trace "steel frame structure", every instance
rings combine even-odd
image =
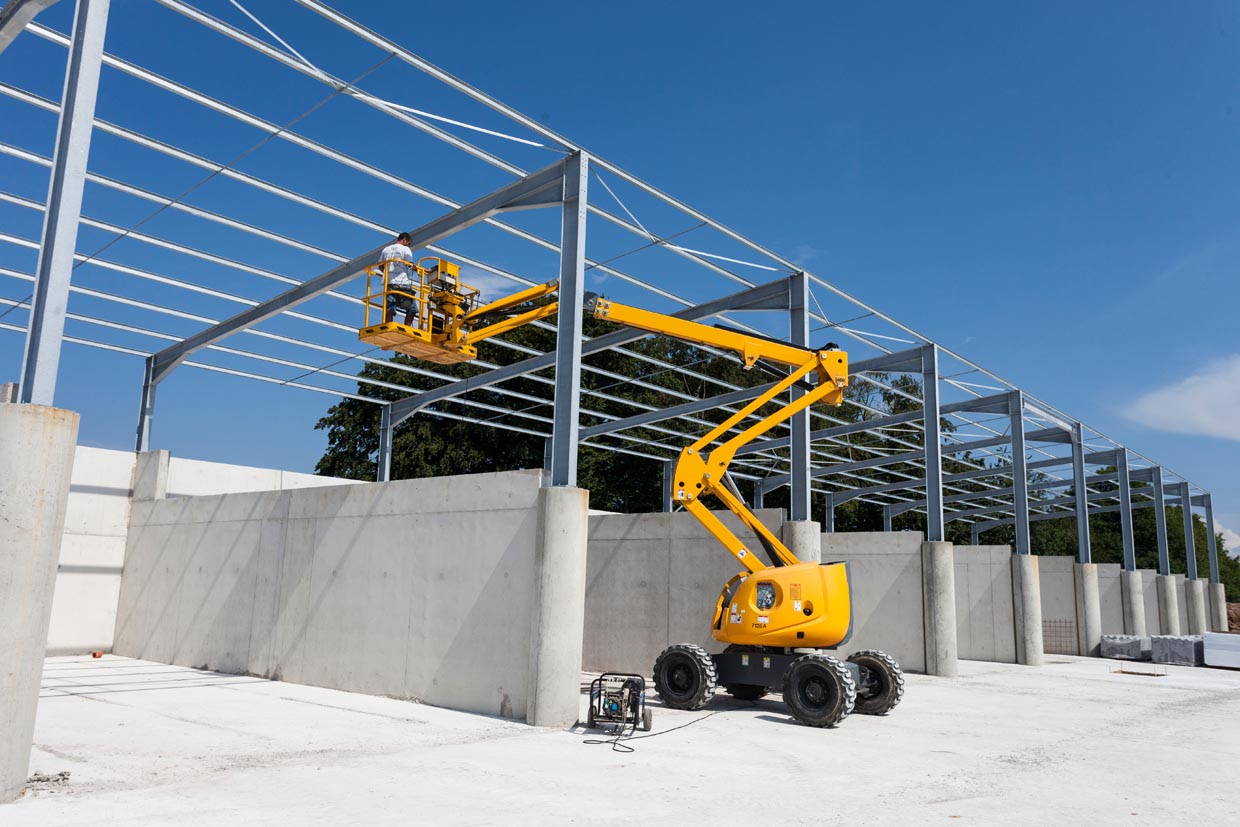
[[[0,79],[0,99],[58,117],[58,137],[52,152],[0,143],[0,162],[45,167],[51,172],[47,200],[0,192],[5,208],[39,211],[46,217],[40,240],[0,232],[3,244],[40,251],[35,273],[0,266],[2,281],[35,284],[26,325],[0,322],[0,330],[28,334],[22,401],[51,402],[61,341],[143,358],[136,449],[151,448],[157,388],[182,366],[378,404],[382,413],[376,477],[390,477],[393,430],[420,412],[544,437],[551,485],[574,485],[579,444],[670,463],[681,445],[709,427],[712,412],[731,412],[772,385],[739,386],[631,347],[644,334],[624,330],[592,338],[583,337],[580,308],[587,278],[604,278],[687,319],[711,319],[806,346],[824,331],[847,338],[855,392],[842,410],[800,413],[776,436],[738,451],[735,474],[753,485],[755,507],[774,490],[788,486],[791,520],[811,519],[816,497],[828,532],[837,506],[855,499],[881,508],[885,528],[907,511],[924,515],[928,540],[944,540],[949,522],[971,522],[973,537],[1000,525],[1014,525],[1016,553],[1031,554],[1030,524],[1045,519],[1075,519],[1080,562],[1091,562],[1088,516],[1120,512],[1125,569],[1135,568],[1132,511],[1155,507],[1160,572],[1169,573],[1165,504],[1182,504],[1189,576],[1196,578],[1191,509],[1203,508],[1209,538],[1210,580],[1218,579],[1210,493],[852,296],[847,292],[316,0],[293,0],[359,49],[375,50],[458,100],[473,118],[519,133],[497,151],[472,142],[434,116],[389,102],[308,62],[304,57],[179,0],[152,0],[181,25],[198,27],[293,82],[332,94],[460,159],[471,159],[509,183],[459,200],[119,56],[102,51],[108,0],[78,0],[74,29],[68,35],[30,20],[52,0],[11,0],[0,14],[0,74],[5,70],[3,50],[19,35],[70,50],[60,104]],[[354,174],[392,187],[442,212],[410,232],[419,247],[517,287],[547,280],[497,262],[490,247],[473,237],[478,230],[556,258],[562,311],[553,325],[556,347],[542,353],[500,336],[495,343],[517,359],[503,365],[478,359],[479,373],[462,380],[423,366],[393,365],[401,372],[440,383],[428,391],[331,370],[338,363],[388,362],[349,350],[343,337],[354,330],[359,299],[340,290],[376,257],[382,244],[357,257],[296,240],[273,228],[86,168],[92,132],[378,239],[398,228],[93,114],[100,75],[116,75]],[[277,249],[292,247],[327,261],[321,272],[284,272],[81,213],[85,187],[133,198],[191,220],[208,222]],[[75,248],[79,225],[125,238],[129,244],[164,251],[287,288],[261,300]],[[69,282],[78,266],[242,306],[226,319]],[[558,236],[513,221],[511,214],[559,207]],[[196,328],[187,336],[121,320],[121,308]],[[619,383],[659,394],[664,404],[641,403],[606,392]],[[366,384],[407,394],[390,402],[365,395]],[[601,367],[592,357],[604,353],[622,357],[626,372]],[[68,312],[72,295],[89,299],[95,313]],[[270,323],[291,318],[309,332],[295,336]],[[654,232],[636,214],[645,212],[651,228],[688,220],[689,229]],[[138,349],[109,337],[121,334],[159,343]],[[0,313],[26,308],[27,301],[0,296]],[[442,246],[467,228],[475,228],[460,249]],[[529,157],[546,159],[549,149],[557,160],[527,172]],[[617,260],[641,254],[639,269],[620,269]],[[682,378],[683,389],[651,380],[661,374]],[[620,248],[591,254],[600,237]],[[255,350],[223,343],[242,334]],[[755,269],[768,273],[764,281],[742,274]],[[848,328],[859,319],[877,331]],[[677,242],[695,232],[692,249]]]

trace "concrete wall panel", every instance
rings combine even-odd
[[[1016,661],[1011,563],[1011,549],[1007,546],[973,546],[959,545],[954,547],[958,656],[963,659],[1011,663]]]
[[[1079,654],[1076,603],[1076,589],[1074,571],[1075,558],[1067,556],[1039,556],[1044,651],[1048,653],[1067,654]]]
[[[541,472],[517,473],[171,499],[146,503],[134,508],[116,636],[118,654],[232,672],[244,672],[351,691],[417,699],[465,710],[519,717],[526,711],[538,520],[537,501]]]
[[[925,671],[925,630],[921,550],[922,534],[915,532],[858,532],[823,534],[823,562],[845,560],[850,563],[853,606],[853,638],[839,649],[841,657],[861,649],[881,649],[896,658],[905,669],[916,672]]]
[[[1098,586],[1102,625],[1101,630],[1102,634],[1124,634],[1123,611],[1123,598],[1120,577],[1122,566],[1118,564],[1097,564]]]
[[[152,519],[178,523],[187,517],[187,513],[162,508],[153,516],[148,503],[132,502],[136,453],[78,446],[76,452],[48,644],[49,654],[68,654],[112,650],[127,535],[132,509],[144,509],[135,521],[135,525],[153,525]],[[251,491],[348,485],[356,483],[313,475],[173,458],[169,462],[169,496],[214,495]],[[243,514],[236,514],[236,502],[216,500],[206,504],[192,499],[193,507],[200,509],[233,509],[215,514],[218,520],[249,519]],[[206,519],[198,511],[195,518]]]
[[[691,514],[590,515],[587,567],[586,615],[583,657],[585,669],[635,672],[648,675],[659,652],[672,643],[697,643],[713,653],[724,648],[709,635],[714,606],[723,585],[742,568]],[[734,515],[726,514],[720,518],[749,545],[759,548],[755,536],[744,530]],[[758,517],[773,531],[782,523],[782,510],[759,510]]]

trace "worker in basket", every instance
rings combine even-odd
[[[407,233],[401,233],[394,242],[382,250],[380,260],[387,268],[387,292],[385,322],[392,322],[398,309],[405,311],[404,325],[412,326],[418,315],[418,307],[417,290],[420,285],[415,281],[412,261],[411,236]]]

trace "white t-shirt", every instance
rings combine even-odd
[[[412,260],[412,249],[401,242],[394,242],[382,250],[380,261],[403,261],[408,262]],[[411,286],[413,282],[411,270],[407,264],[391,264],[388,269],[389,286]]]

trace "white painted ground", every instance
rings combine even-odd
[[[815,730],[792,723],[777,697],[749,705],[720,696],[706,713],[655,709],[655,738],[631,741],[632,755],[583,744],[583,732],[539,731],[522,724],[398,701],[112,657],[53,658],[47,664],[31,771],[72,773],[67,783],[40,785],[14,804],[0,806],[0,825],[294,825],[587,824],[858,825],[1234,824],[1240,822],[1240,789],[1233,780],[1240,763],[1240,672],[1167,667],[1164,678],[1112,674],[1116,662],[1063,658],[1042,668],[964,662],[959,680],[910,676],[905,702],[887,718],[850,717],[836,730]]]

